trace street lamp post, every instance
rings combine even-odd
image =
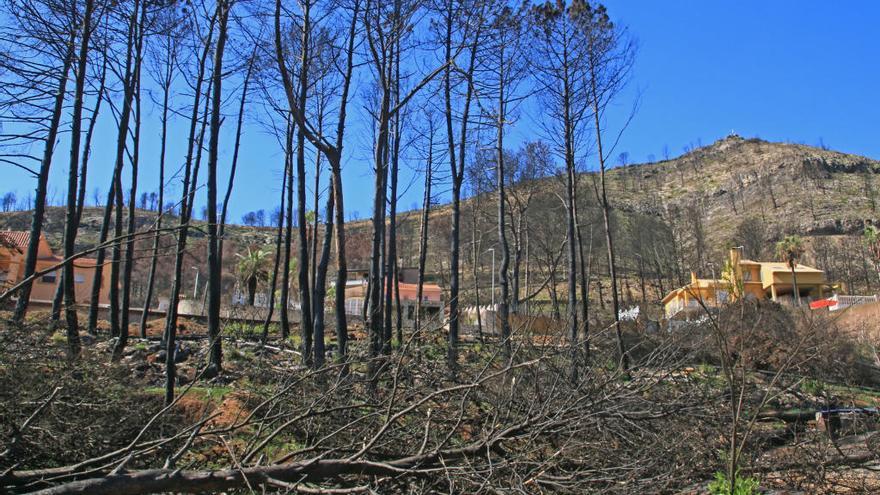
[[[200,271],[198,267],[193,266],[192,269],[196,271],[195,282],[194,286],[193,299],[197,299],[198,295],[198,288]]]
[[[715,307],[719,307],[719,302],[718,285],[715,273],[715,266],[716,266],[714,262],[709,262],[708,265],[710,267],[712,275],[713,292],[713,296],[714,302]]]
[[[493,309],[494,311],[495,307],[495,248],[491,248],[486,251],[491,251],[492,255],[492,272],[491,293],[491,301]]]

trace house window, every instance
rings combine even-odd
[[[51,284],[56,282],[56,278],[57,278],[55,273],[49,273],[44,275],[43,275],[40,280],[43,283]]]
[[[747,282],[752,280],[752,274],[750,270],[749,271],[745,271],[743,274],[743,281],[745,281]]]
[[[74,282],[77,284],[83,284],[85,281],[85,279],[83,275],[81,274],[75,274],[74,277]]]

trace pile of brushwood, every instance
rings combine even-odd
[[[111,494],[204,492],[335,493],[491,493],[513,491],[524,493],[669,493],[742,486],[780,487],[831,492],[851,477],[842,476],[877,461],[869,446],[878,443],[868,429],[850,436],[851,443],[825,435],[810,424],[808,412],[830,405],[868,405],[880,392],[847,381],[859,379],[829,368],[857,358],[828,359],[827,351],[855,353],[858,346],[842,347],[817,330],[828,326],[800,312],[787,316],[791,333],[785,342],[760,342],[775,349],[771,358],[754,359],[748,352],[769,319],[714,315],[708,324],[684,334],[675,332],[643,333],[637,328],[625,329],[633,365],[623,370],[610,326],[590,334],[589,355],[583,342],[536,346],[525,328],[517,328],[509,348],[494,340],[462,347],[456,368],[447,366],[442,331],[412,336],[387,354],[370,362],[363,341],[352,344],[350,360],[316,369],[300,364],[297,354],[278,342],[263,347],[238,338],[224,341],[228,370],[208,381],[196,374],[178,388],[175,401],[167,407],[153,376],[131,372],[139,357],[112,363],[101,336],[87,346],[79,360],[69,363],[50,323],[36,315],[20,327],[0,322],[0,491]],[[190,358],[197,369],[206,352],[196,349]],[[760,308],[733,307],[728,311],[752,311]],[[870,478],[858,476],[866,488]]]

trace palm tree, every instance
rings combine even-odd
[[[255,303],[255,298],[258,280],[266,280],[268,277],[268,271],[265,265],[270,253],[260,249],[253,251],[248,247],[246,254],[235,254],[239,259],[237,268],[240,279],[247,288],[247,297],[248,305],[253,306]]]
[[[793,285],[793,289],[795,296],[796,305],[800,306],[800,299],[796,276],[796,268],[799,260],[803,255],[805,251],[804,243],[802,237],[795,235],[790,235],[784,237],[781,241],[777,242],[776,247],[777,256],[783,261],[787,262],[791,270]]]

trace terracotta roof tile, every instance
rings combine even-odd
[[[2,237],[2,241],[7,241],[3,244],[7,244],[18,249],[23,252],[27,249],[30,239],[30,233],[26,231],[0,231],[0,237]]]

